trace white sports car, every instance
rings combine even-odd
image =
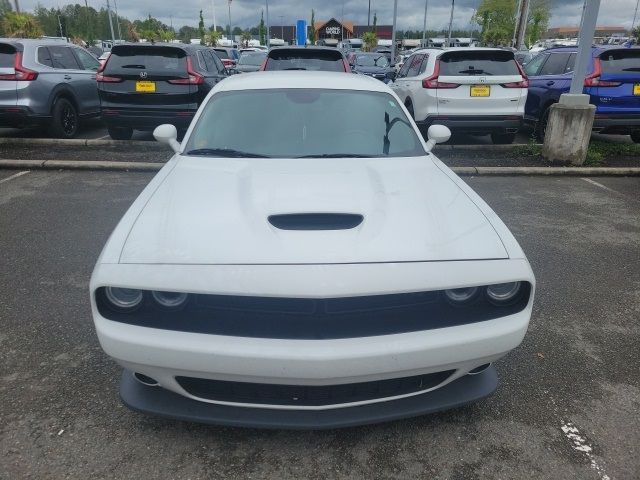
[[[403,104],[385,84],[365,76],[326,72],[264,72],[233,77],[219,83],[204,102],[180,145],[173,125],[163,125],[154,132],[158,140],[170,144],[176,153],[142,192],[114,230],[97,262],[90,285],[92,313],[103,350],[124,368],[120,393],[125,404],[138,411],[206,423],[295,428],[326,428],[382,421],[427,413],[464,404],[489,395],[498,385],[493,363],[522,342],[531,316],[535,281],[530,265],[514,237],[487,204],[430,152],[435,143],[449,139],[447,127],[433,126],[425,143]]]

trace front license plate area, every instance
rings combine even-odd
[[[636,83],[633,87],[633,95],[636,96],[640,96],[640,84]]]
[[[143,93],[154,93],[156,90],[156,83],[152,81],[137,81],[136,84],[136,92]]]
[[[473,97],[489,97],[490,95],[491,89],[490,85],[472,85],[470,88],[470,96]]]

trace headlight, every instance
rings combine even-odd
[[[488,286],[486,291],[489,301],[497,305],[504,305],[514,300],[520,291],[521,287],[521,282],[511,282],[507,283],[497,284]]]
[[[143,293],[141,290],[125,288],[111,287],[105,287],[105,297],[114,309],[123,311],[136,309],[140,305],[143,299]]]
[[[161,306],[165,308],[173,309],[178,308],[182,306],[186,303],[188,297],[187,293],[170,292],[160,291],[154,291],[151,293],[154,300]]]
[[[459,303],[457,304],[465,303],[473,299],[478,291],[478,287],[469,287],[467,288],[461,288],[455,289],[445,290],[445,294],[448,299],[454,303]]]

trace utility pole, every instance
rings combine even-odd
[[[122,38],[121,29],[119,19],[117,3],[117,0],[114,0],[114,4],[116,17],[116,22],[118,33],[119,40],[123,39]]]
[[[371,4],[371,0],[369,0],[368,5],[368,19],[367,26],[370,27],[370,16]]]
[[[395,65],[396,53],[396,36],[397,14],[397,10],[398,0],[394,0],[393,26],[392,29],[392,40],[391,63]]]
[[[341,40],[343,43],[344,39],[344,0],[342,2],[341,25]]]
[[[269,2],[270,1],[266,0],[266,30],[267,30],[266,34],[266,38],[267,48],[270,48],[270,33],[269,12]]]
[[[511,43],[511,47],[515,47],[516,43],[517,43],[518,27],[520,19],[521,8],[522,6],[522,0],[519,0],[516,12],[516,19],[514,27],[513,35]]]
[[[591,52],[597,19],[600,6],[600,0],[586,0],[585,8],[582,23],[580,29],[578,50],[575,63],[574,72],[571,84],[570,94],[582,94],[587,66],[590,60]]]
[[[422,45],[420,46],[425,47],[426,45],[426,34],[427,18],[428,4],[428,0],[425,0],[424,19],[423,26]]]
[[[215,0],[211,0],[212,8],[213,24],[213,28],[214,32],[216,32],[217,26],[216,21],[215,4]]]
[[[516,50],[521,50],[523,46],[525,37],[528,19],[529,9],[529,0],[521,0],[520,5],[519,17],[518,21],[517,34],[515,46]]]
[[[231,41],[231,47],[233,47],[233,41],[231,19],[231,0],[228,0],[228,7],[229,27],[229,38]]]
[[[454,10],[455,0],[452,0],[450,18],[447,41],[447,47],[451,47],[452,27],[453,18],[454,14]]]
[[[115,42],[115,38],[112,20],[111,13],[110,1],[106,0],[107,2],[107,10],[110,28],[111,33],[112,47]]]
[[[632,23],[631,28],[631,35],[633,35],[633,29],[634,29],[637,17],[638,9],[640,5],[640,0],[637,0],[636,6]]]
[[[283,21],[284,15],[279,15],[281,26],[281,38],[284,42],[284,28]]]

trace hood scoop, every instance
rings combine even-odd
[[[268,217],[269,223],[275,227],[282,230],[313,230],[317,231],[334,230],[345,230],[354,228],[362,223],[364,217],[360,214],[338,213],[299,213],[295,214],[284,214],[272,215]]]

